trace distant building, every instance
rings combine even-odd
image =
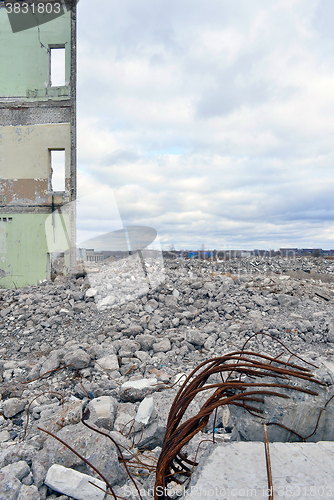
[[[104,260],[103,257],[103,253],[101,252],[95,252],[94,249],[86,249],[86,261],[91,262],[101,262]]]

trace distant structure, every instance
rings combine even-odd
[[[334,257],[334,249],[324,250],[319,248],[315,249],[309,248],[305,249],[291,248],[281,248],[278,251],[257,249],[251,250],[194,250],[175,250],[163,251],[163,257],[168,259],[185,258],[189,259],[214,260],[228,260],[236,258],[255,257],[263,257],[268,258],[278,256],[286,258],[291,258],[303,256],[322,257]]]
[[[13,32],[4,4],[0,2],[0,56],[1,64],[0,99],[0,287],[10,287],[36,284],[37,280],[50,279],[53,259],[64,254],[64,272],[75,264],[76,258],[75,244],[76,240],[75,211],[76,189],[76,1],[59,2],[48,0],[48,9],[62,9],[61,14],[46,22],[37,11],[37,5],[29,4],[32,26],[17,32]],[[27,3],[17,2],[16,9],[22,9],[21,20]]]

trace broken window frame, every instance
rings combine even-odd
[[[66,51],[65,44],[50,44],[48,47],[48,57],[49,55],[48,62],[48,87],[53,88],[61,87],[66,86]],[[64,60],[64,65],[65,63],[64,70],[64,84],[62,85],[53,85],[51,75],[52,77],[52,52],[53,48],[55,50],[63,49],[65,51],[64,54],[65,55]]]
[[[64,148],[50,148],[48,149],[49,155],[49,192],[52,193],[65,193],[69,191],[66,188],[66,149]],[[52,152],[55,151],[63,151],[64,153],[64,179],[63,185],[64,189],[60,190],[55,190],[53,186],[53,176],[54,172],[52,158]]]

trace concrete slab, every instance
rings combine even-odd
[[[258,442],[240,442],[218,444],[193,476],[189,488],[184,494],[184,498],[188,500],[200,500],[204,499],[217,500],[246,499],[268,499],[268,487],[264,443]],[[274,499],[288,499],[309,500],[313,499],[334,500],[334,442],[327,442],[323,441],[316,443],[269,443],[272,472]]]

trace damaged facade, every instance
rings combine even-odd
[[[54,257],[64,254],[66,270],[74,265],[76,256],[75,247],[76,145],[76,5],[67,2],[62,15],[50,21],[35,26],[13,34],[5,7],[0,5],[0,53],[1,67],[0,92],[0,287],[21,287],[51,277],[51,264]]]

